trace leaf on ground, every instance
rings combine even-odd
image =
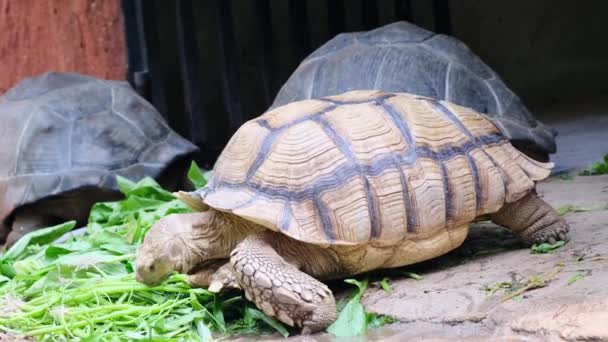
[[[327,328],[327,332],[339,337],[360,336],[365,335],[367,331],[367,316],[363,306],[360,302],[360,300],[367,288],[367,280],[359,281],[352,279],[346,279],[345,282],[355,285],[358,289],[354,296],[350,299],[340,313],[336,321],[332,325]]]
[[[544,243],[540,244],[536,244],[531,247],[531,252],[534,254],[543,254],[550,253],[559,248],[565,245],[567,243],[564,241],[558,241],[554,244]]]
[[[388,278],[383,278],[379,283],[381,287],[382,287],[385,292],[390,293],[392,292],[392,289],[389,283],[389,282]]]
[[[553,270],[540,275],[536,275],[529,278],[522,287],[518,286],[516,290],[513,288],[511,293],[506,295],[500,299],[501,303],[506,301],[510,299],[519,300],[517,297],[521,296],[524,292],[539,288],[545,287],[557,274],[563,270],[563,267],[555,267]]]
[[[288,337],[289,333],[285,327],[279,322],[268,316],[262,312],[258,310],[254,309],[250,307],[245,308],[248,312],[248,313],[253,320],[260,320],[276,330],[278,332],[284,337]]]
[[[571,277],[567,280],[567,284],[568,286],[571,285],[577,281],[583,278],[586,275],[579,273],[577,273],[577,274]]]
[[[581,171],[579,174],[584,176],[595,175],[608,174],[608,154],[606,154],[603,158],[603,162],[594,162],[589,169]]]
[[[558,215],[562,216],[568,213],[584,212],[604,210],[608,209],[608,204],[593,204],[595,205],[583,206],[566,205],[556,208],[556,213],[557,211]]]
[[[423,276],[420,275],[416,273],[407,271],[404,274],[408,277],[414,279],[418,281],[423,279]]]
[[[384,315],[378,315],[374,313],[367,313],[367,320],[368,328],[377,328],[383,326],[387,324],[395,323],[395,319],[393,317]]]

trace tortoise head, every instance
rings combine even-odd
[[[149,285],[155,285],[163,281],[173,272],[188,273],[198,264],[207,260],[216,258],[221,252],[217,242],[221,236],[221,229],[217,225],[216,215],[213,210],[189,214],[174,214],[163,218],[154,224],[151,228],[137,252],[136,261],[136,276],[137,280]]]

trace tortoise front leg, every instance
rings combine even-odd
[[[224,288],[241,290],[234,274],[232,266],[226,258],[225,260],[218,260],[217,262],[207,265],[200,270],[193,273],[188,276],[188,283],[194,287],[203,287],[208,288],[209,291],[217,293]]]
[[[269,316],[277,317],[281,321],[291,326],[303,327],[302,334],[317,332],[329,326],[337,317],[337,312],[335,300],[331,292],[327,286],[311,276],[301,271],[277,252],[272,244],[280,239],[281,249],[301,250],[301,243],[292,240],[282,239],[278,233],[264,232],[246,237],[232,252],[230,260],[235,272],[239,285],[244,289],[247,299],[254,302],[256,306]],[[302,255],[303,261],[308,257],[322,256],[322,253],[308,255]],[[289,260],[297,264],[297,260]]]
[[[516,202],[506,204],[501,210],[490,216],[493,222],[511,229],[524,243],[531,245],[538,243],[548,242],[552,244],[559,240],[568,241],[568,237],[569,225],[550,205],[538,197],[536,193],[532,192]]]

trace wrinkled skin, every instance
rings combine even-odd
[[[221,260],[227,262],[230,252],[248,233],[245,229],[241,232],[229,226],[230,223],[219,219],[213,210],[201,213],[185,214],[175,214],[162,218],[150,229],[137,253],[136,272],[137,280],[150,285],[156,285],[166,278],[173,271],[188,274],[192,273],[201,262],[215,261],[216,268],[221,267]],[[206,279],[209,275],[205,277],[199,273],[191,276],[192,283],[201,283],[193,279],[202,277]],[[209,273],[208,267],[200,271]]]

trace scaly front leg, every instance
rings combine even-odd
[[[303,327],[302,334],[317,332],[329,326],[337,317],[337,312],[335,300],[331,292],[327,286],[311,276],[301,271],[277,252],[273,243],[280,239],[281,249],[290,249],[289,244],[304,244],[296,241],[286,239],[279,234],[267,231],[246,237],[232,252],[230,260],[239,284],[244,289],[247,299],[254,302],[267,315],[276,317],[281,321],[291,326]],[[296,265],[306,260],[292,260]],[[302,246],[293,246],[292,250],[296,250]]]

